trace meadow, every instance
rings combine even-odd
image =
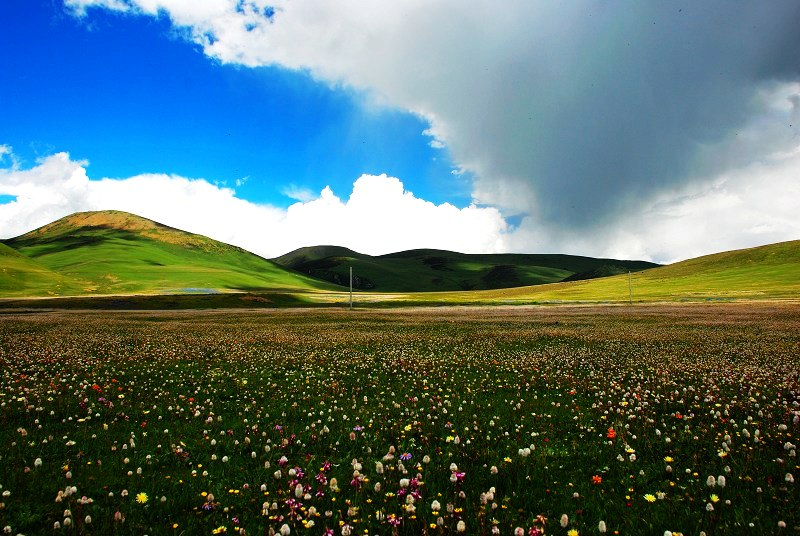
[[[791,534],[800,530],[800,497],[794,479],[800,475],[796,453],[800,423],[800,306],[789,303],[548,307],[437,308],[384,310],[313,310],[125,312],[0,312],[0,525],[6,534],[522,534]]]

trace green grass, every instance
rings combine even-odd
[[[42,296],[75,293],[79,291],[80,287],[78,283],[19,253],[0,242],[0,296],[22,296],[38,295]]]
[[[505,288],[556,282],[578,273],[588,273],[603,266],[613,266],[621,269],[643,270],[657,265],[640,261],[624,261],[565,255],[535,254],[464,254],[447,251],[424,249],[407,251],[378,256],[365,255],[341,247],[319,246],[297,250],[272,260],[282,265],[315,277],[342,285],[349,286],[349,268],[353,268],[355,288],[380,292],[422,292]]]
[[[50,282],[69,281],[71,285],[61,284],[47,285],[43,279],[25,281],[6,295],[130,294],[147,293],[216,292],[258,290],[321,290],[335,288],[331,285],[284,269],[274,263],[239,248],[220,243],[205,237],[182,232],[129,214],[110,211],[106,212],[77,214],[5,243],[32,262],[28,264],[49,270],[48,274],[59,274]]]
[[[460,308],[392,311],[154,312],[91,312],[3,314],[0,329],[0,525],[14,534],[238,534],[269,534],[287,524],[293,534],[347,534],[456,534],[462,521],[465,534],[513,534],[515,529],[545,528],[548,535],[595,534],[602,520],[610,533],[662,536],[666,530],[690,534],[791,534],[800,528],[797,440],[799,433],[797,349],[800,344],[800,308],[790,304],[671,305],[665,306],[544,308]]]
[[[753,299],[758,300],[800,298],[800,241],[792,241],[753,248],[714,254],[632,274],[631,281],[633,300],[637,302]],[[467,304],[569,302],[627,302],[629,298],[628,274],[605,278],[489,291],[409,294],[395,298],[399,301],[406,300],[417,303],[462,303]]]

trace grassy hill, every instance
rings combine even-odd
[[[617,273],[651,268],[658,265],[643,261],[627,261],[555,254],[465,254],[433,249],[418,249],[378,256],[370,256],[337,246],[318,246],[299,249],[274,259],[276,263],[319,279],[342,285],[349,285],[349,268],[353,267],[354,287],[362,290],[386,292],[418,292],[493,289],[545,284],[559,281],[576,274],[582,274],[586,277],[598,277],[591,272],[603,268]]]
[[[74,214],[18,237],[5,241],[5,255],[0,259],[3,269],[16,276],[4,276],[2,294],[7,295],[33,295],[164,293],[214,292],[236,290],[321,290],[334,288],[329,284],[289,271],[272,262],[241,249],[202,236],[181,231],[125,212],[101,211]]]
[[[661,301],[749,299],[800,299],[800,240],[714,254],[632,274],[631,281],[633,301]],[[593,302],[627,302],[629,298],[628,274],[597,279],[567,282],[537,286],[466,293],[453,292],[449,293],[419,294],[407,298],[416,301],[434,301],[468,303]]]

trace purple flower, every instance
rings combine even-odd
[[[411,459],[412,457],[411,453],[407,452],[404,452],[400,457],[401,460],[406,461]]]

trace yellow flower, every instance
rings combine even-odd
[[[718,502],[720,500],[718,496],[716,494],[712,494],[710,497],[710,500],[714,503]]]
[[[227,532],[227,527],[223,526],[220,526],[213,530],[212,529],[212,534],[220,534],[224,532]]]
[[[137,494],[135,498],[138,503],[141,504],[145,504],[148,500],[148,496],[145,492],[141,492]]]
[[[665,458],[664,456],[664,461],[668,463],[670,463],[674,461],[674,459],[670,456],[666,456]]]
[[[651,503],[656,501],[656,497],[652,494],[646,494],[645,496],[644,494],[644,498],[647,502],[651,502]]]
[[[568,536],[579,536],[579,532],[578,530],[573,528],[568,531]]]

